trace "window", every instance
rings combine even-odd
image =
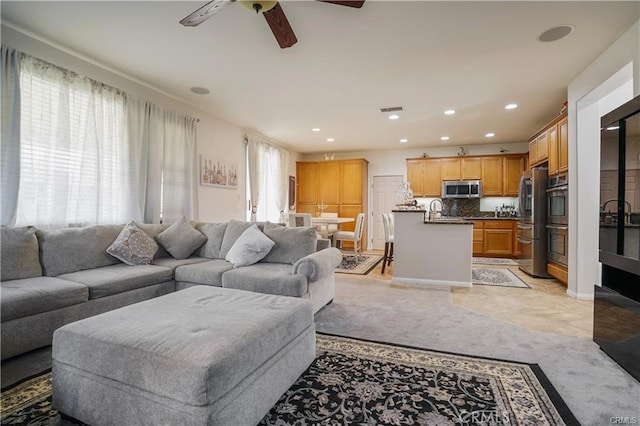
[[[21,133],[21,167],[16,224],[34,224],[45,227],[75,226],[97,223],[120,223],[127,220],[128,214],[124,188],[128,187],[126,166],[128,162],[127,142],[124,132],[125,99],[123,94],[114,89],[23,54],[20,67]]]

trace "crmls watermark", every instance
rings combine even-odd
[[[610,423],[613,424],[630,425],[634,425],[638,424],[638,418],[636,417],[628,417],[614,416],[609,418]]]
[[[460,424],[467,425],[488,424],[493,425],[509,425],[510,423],[509,417],[507,412],[500,413],[492,410],[480,410],[462,413],[459,416]]]

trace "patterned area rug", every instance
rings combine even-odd
[[[490,268],[474,268],[472,270],[472,284],[498,286],[529,288],[531,288],[512,272],[508,269]]]
[[[570,425],[579,424],[537,365],[487,359],[370,342],[334,336],[317,335],[317,359],[281,398],[259,424],[265,426],[357,424],[420,425]],[[46,373],[2,393],[2,425],[26,424],[37,426],[60,424],[60,416],[51,406],[51,374]]]
[[[340,265],[335,270],[335,272],[340,273],[366,275],[382,260],[383,256],[367,254],[360,256],[360,261],[356,262],[356,256],[350,255],[345,255]]]
[[[512,259],[502,258],[497,258],[477,257],[472,257],[472,264],[478,264],[501,265],[507,265],[514,266],[519,264]]]

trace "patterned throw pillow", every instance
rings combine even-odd
[[[149,264],[153,261],[154,256],[158,249],[157,243],[142,230],[137,225],[134,221],[129,221],[125,226],[111,246],[107,249],[107,253],[115,257],[128,265],[134,265]]]

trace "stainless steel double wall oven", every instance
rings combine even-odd
[[[549,260],[565,267],[568,267],[568,179],[566,174],[562,174],[548,178],[547,201],[547,222],[546,226],[547,238],[547,256]]]

